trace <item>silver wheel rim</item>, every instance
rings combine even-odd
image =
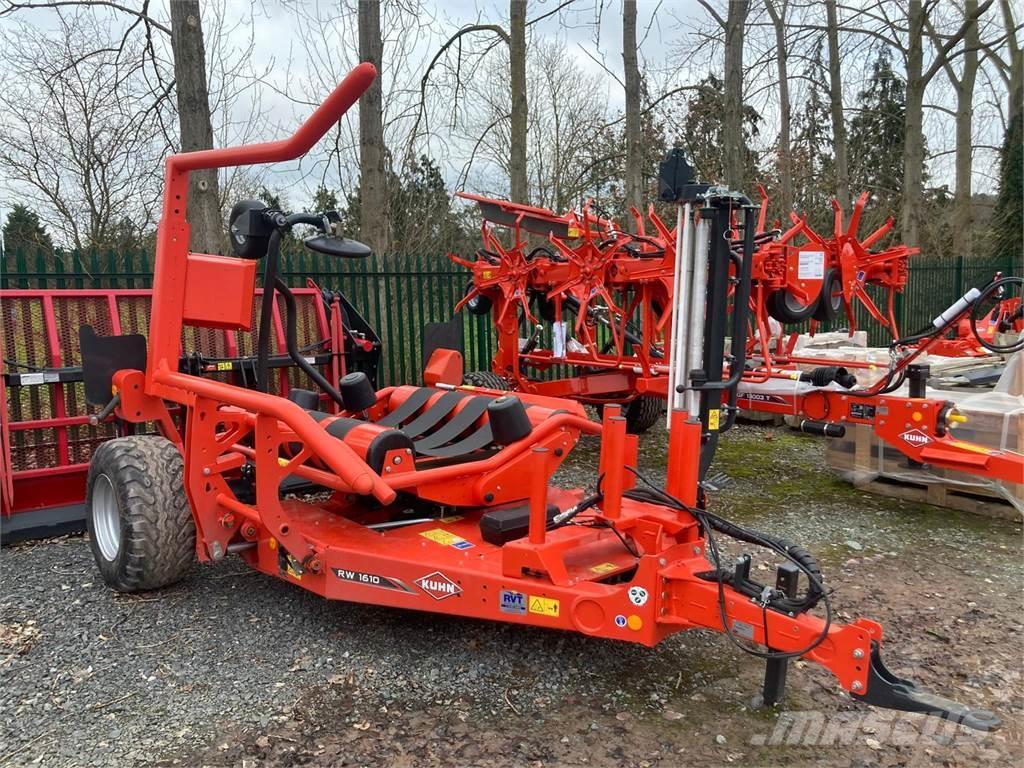
[[[100,474],[94,484],[91,510],[93,526],[93,533],[101,553],[106,560],[111,561],[116,560],[120,548],[121,536],[121,523],[117,501],[112,482],[106,474]]]

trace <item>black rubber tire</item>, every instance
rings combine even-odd
[[[179,450],[166,438],[148,435],[117,438],[103,443],[94,453],[90,463],[87,484],[86,516],[91,548],[102,577],[109,587],[120,592],[133,592],[156,589],[170,585],[181,579],[189,569],[195,557],[196,528],[183,485],[183,461]],[[109,559],[102,551],[97,539],[94,502],[97,484],[110,481],[120,524],[120,534],[115,557]]]
[[[488,371],[473,371],[464,374],[463,379],[463,384],[467,385],[495,390],[505,391],[509,391],[509,386],[505,379],[495,373]]]
[[[792,324],[801,322],[812,316],[818,303],[817,299],[808,305],[800,305],[795,297],[787,291],[779,290],[771,293],[766,302],[766,307],[769,315],[781,323],[786,324]]]
[[[655,424],[662,416],[664,408],[664,401],[657,397],[641,395],[629,403],[625,410],[625,416],[627,423],[627,432],[631,434],[643,434]]]
[[[474,298],[470,299],[465,306],[468,311],[474,315],[486,315],[490,313],[493,305],[492,300],[483,294],[477,294]],[[466,295],[473,289],[473,283],[471,282],[466,286]]]
[[[639,435],[644,433],[652,427],[661,417],[664,411],[664,401],[656,397],[641,395],[623,406],[623,414],[626,419],[627,433]],[[598,421],[602,421],[604,407],[602,403],[592,404]]]
[[[838,269],[830,268],[825,273],[822,284],[822,288],[815,306],[812,316],[816,321],[829,322],[835,319],[843,309],[842,286]]]

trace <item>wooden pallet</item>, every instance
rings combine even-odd
[[[854,486],[860,490],[880,495],[918,503],[923,503],[989,517],[1020,522],[1023,514],[1007,499],[989,494],[987,488],[974,492],[944,484],[940,482],[926,483],[914,482],[906,479],[878,475],[874,479],[854,481]]]

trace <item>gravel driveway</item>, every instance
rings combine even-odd
[[[787,708],[821,714],[851,736],[844,744],[778,744],[779,713],[751,710],[763,668],[710,633],[676,635],[654,650],[549,631],[325,601],[283,583],[251,573],[237,561],[194,569],[183,583],[162,592],[133,596],[116,595],[103,587],[83,537],[15,546],[0,553],[0,765],[88,766],[179,765],[678,765],[682,763],[765,765],[929,764],[972,765],[988,759],[1004,765],[1022,756],[1022,578],[1020,526],[860,494],[835,481],[822,465],[822,442],[775,430],[746,427],[729,436],[718,465],[735,479],[719,496],[717,510],[805,542],[822,555],[842,620],[858,614],[876,618],[886,626],[889,664],[946,695],[998,711],[1008,725],[998,734],[979,736],[959,729],[906,739],[838,692],[827,673],[801,663],[791,670]],[[596,446],[589,442],[579,448],[559,477],[563,484],[587,484]],[[654,476],[663,473],[665,433],[656,431],[645,440],[643,462]],[[916,733],[925,719],[911,715],[900,720]]]

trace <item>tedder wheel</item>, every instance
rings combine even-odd
[[[501,376],[489,371],[474,371],[463,374],[463,383],[467,385],[496,390],[507,391],[509,387],[506,381]]]
[[[186,573],[195,555],[195,526],[183,485],[183,462],[179,450],[168,440],[159,436],[130,436],[108,440],[95,451],[90,463],[87,487],[87,524],[92,551],[104,581],[116,591],[129,592],[155,589],[175,583]]]
[[[825,272],[821,292],[812,315],[815,320],[822,321],[832,321],[838,316],[843,307],[842,285],[838,269],[831,268]]]
[[[769,295],[766,302],[766,307],[769,315],[781,323],[786,324],[798,323],[810,317],[814,312],[818,303],[818,298],[807,305],[802,304],[792,293],[784,290],[776,290]]]
[[[624,415],[626,419],[627,432],[631,434],[643,434],[657,422],[663,413],[663,401],[659,398],[641,394],[624,406]],[[603,417],[603,404],[593,404],[599,422]]]

